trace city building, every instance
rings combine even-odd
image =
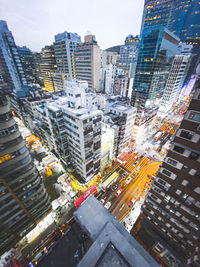
[[[200,262],[199,254],[200,242],[199,236],[200,218],[200,184],[199,180],[200,174],[200,89],[198,80],[194,93],[193,98],[181,124],[174,137],[169,151],[157,173],[152,187],[142,208],[142,213],[134,227],[132,232],[148,251],[164,266],[199,266]]]
[[[31,50],[25,46],[21,47],[17,46],[17,49],[21,62],[25,77],[28,84],[39,83],[39,79],[38,78],[36,69],[34,56]]]
[[[186,82],[190,79],[190,76],[194,73],[200,57],[200,32],[199,28],[200,12],[200,6],[198,1],[188,0],[175,0],[177,1],[169,0],[159,0],[161,1],[153,0],[150,1],[146,0],[144,5],[143,18],[141,28],[141,36],[144,29],[150,26],[154,26],[161,25],[168,29],[177,36],[179,37],[182,42],[186,42],[189,44],[193,44],[193,49],[191,53],[195,55],[192,59],[192,61]]]
[[[139,40],[138,36],[134,37],[131,34],[127,36],[125,40],[125,44],[120,47],[120,57],[117,63],[118,68],[122,69],[123,70],[125,75],[130,78],[133,78],[135,74],[135,70],[137,59],[138,50],[139,44]]]
[[[153,0],[146,0],[144,7],[143,18],[141,30],[141,34],[142,36],[143,29],[147,28],[151,26],[161,25],[167,28],[173,33],[180,38],[181,41],[189,41],[193,40],[199,41],[200,39],[199,23],[200,15],[200,6],[198,1],[188,0],[175,0],[177,1],[169,0],[159,0],[161,1]]]
[[[123,226],[95,197],[90,195],[74,213],[73,219],[70,224],[70,229],[64,237],[59,241],[57,245],[38,265],[44,267],[56,265],[62,267],[66,266],[66,261],[70,267],[78,266],[79,267],[91,266],[89,267],[111,266],[116,267],[114,266],[147,267],[158,267],[160,266],[128,232]],[[78,255],[75,258],[74,255]]]
[[[27,83],[22,66],[20,58],[18,52],[12,33],[8,28],[6,21],[0,20],[0,76],[4,83],[1,83],[1,87],[6,86],[6,91],[10,91],[13,92],[14,96],[17,98],[26,96],[30,95],[27,87]]]
[[[106,66],[107,65],[111,64],[116,65],[117,61],[119,58],[119,54],[116,52],[109,51],[105,50],[101,50],[101,65],[104,69]]]
[[[125,75],[117,75],[114,80],[113,91],[113,95],[119,95],[123,97],[127,97],[128,96],[129,82],[129,78]]]
[[[100,67],[100,49],[97,43],[96,39],[94,35],[86,35],[84,38],[84,43],[81,43],[76,46],[75,51],[76,72],[76,78],[79,80],[83,80],[88,82],[88,88],[97,91],[99,91]]]
[[[55,90],[55,89],[53,81],[53,76],[57,69],[55,57],[53,45],[49,46],[45,46],[42,50],[41,53],[41,58],[40,67],[41,75],[43,79],[44,85],[44,90],[51,92],[54,92]]]
[[[1,254],[13,247],[19,240],[35,227],[37,222],[51,209],[51,204],[38,171],[33,163],[31,156],[19,131],[17,124],[14,119],[10,107],[10,103],[7,96],[5,95],[5,91],[0,91],[0,216],[1,220],[0,235],[0,250]]]
[[[173,61],[169,74],[162,98],[161,102],[159,106],[159,111],[162,112],[167,113],[171,108],[174,103],[179,100],[179,96],[181,95],[181,90],[183,86],[184,81],[187,75],[190,63],[190,55],[176,55]]]
[[[110,64],[106,66],[105,73],[105,94],[108,95],[113,95],[113,93],[114,81],[117,74],[117,69],[116,65]]]
[[[83,82],[72,80],[66,82],[65,90],[66,96],[62,97],[59,97],[53,101],[49,102],[46,106],[42,106],[37,108],[41,116],[40,122],[38,125],[42,122],[44,130],[48,132],[50,137],[50,142],[52,147],[62,160],[65,165],[73,167],[77,174],[77,178],[81,181],[87,181],[90,179],[100,171],[101,159],[101,124],[103,112],[100,110],[92,103],[86,101],[86,93],[85,95],[86,86],[85,82]]]
[[[153,106],[158,105],[163,93],[174,57],[176,54],[179,41],[179,38],[170,32],[165,28],[161,26],[153,26],[144,28],[141,40],[136,69],[131,99],[131,105],[137,108],[138,114],[137,119],[137,123],[141,122],[140,118],[143,110],[147,105]]]
[[[40,62],[41,64],[41,53],[37,52],[33,52],[33,56],[34,60],[35,70],[39,85],[42,87],[44,87],[44,84],[43,79],[41,75]]]
[[[117,101],[113,101],[112,99],[108,99],[106,102],[105,113],[104,112],[103,122],[104,128],[112,128],[114,132],[114,139],[113,144],[114,142],[114,147],[111,154],[117,157],[124,148],[128,146],[131,140],[131,138],[133,127],[135,122],[136,112],[137,112],[136,108],[130,106],[122,103],[123,102]]]
[[[81,44],[81,39],[79,35],[76,33],[72,33],[65,31],[65,32],[55,35],[54,49],[57,68],[57,73],[54,73],[55,76],[54,81],[58,89],[61,90],[64,88],[64,81],[69,78],[72,79],[76,79],[76,70],[75,55],[75,51],[76,47],[80,42]]]

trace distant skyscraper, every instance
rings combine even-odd
[[[199,234],[200,226],[200,135],[200,88],[198,82],[193,98],[181,124],[174,138],[170,149],[155,178],[153,185],[143,206],[142,210],[142,215],[136,224],[133,230],[134,235],[141,241],[151,254],[160,259],[164,266],[188,266],[195,267],[199,266],[200,260],[199,254],[200,242]]]
[[[65,31],[65,32],[55,35],[54,49],[55,53],[56,64],[58,69],[58,71],[54,74],[55,76],[54,80],[57,85],[57,87],[59,90],[63,89],[64,85],[64,81],[68,78],[72,79],[76,79],[76,74],[75,53],[75,49],[78,44],[81,43],[81,39],[79,35],[76,33],[72,33]]]
[[[7,250],[14,246],[20,239],[36,226],[36,222],[47,212],[50,210],[51,206],[49,199],[38,171],[33,163],[32,159],[24,141],[19,131],[10,109],[10,104],[8,99],[5,95],[5,92],[0,90],[0,167],[0,246],[0,254],[3,254]]]
[[[99,92],[100,67],[100,50],[99,46],[98,46],[94,35],[86,35],[85,38],[84,43],[78,44],[75,49],[76,72],[76,78],[80,80],[84,80],[88,82],[88,85],[89,89],[92,89]]]
[[[0,71],[1,79],[5,82],[0,85],[2,86],[6,86],[6,91],[9,90],[13,92],[16,97],[21,97],[25,96],[29,94],[28,91],[27,84],[22,66],[15,42],[11,31],[9,31],[6,21],[4,21],[0,20]],[[1,87],[0,90],[2,89]]]
[[[24,73],[27,83],[31,84],[32,83],[36,83],[40,82],[38,80],[36,69],[34,56],[30,49],[24,46],[23,47],[19,47],[18,45],[17,49],[21,62]]]
[[[54,71],[55,73],[57,70],[56,62],[55,57],[53,45],[49,46],[46,46],[42,49],[41,54],[41,60],[40,67],[41,75],[43,79],[44,83],[44,89],[51,92],[55,91],[53,80]]]
[[[134,77],[135,69],[137,60],[137,56],[139,44],[139,39],[136,35],[136,37],[133,37],[131,34],[127,36],[125,40],[125,45],[122,45],[120,48],[120,57],[117,63],[118,68],[123,69],[125,75],[129,77],[130,78]]]
[[[179,40],[180,39],[165,28],[161,26],[155,26],[153,27],[149,27],[144,29],[141,41],[140,46],[134,81],[132,94],[131,101],[131,105],[136,107],[138,109],[138,113],[141,113],[145,106],[148,99],[153,104],[162,97],[165,86],[173,59],[176,54]]]
[[[167,28],[181,39],[181,41],[195,40],[200,41],[200,31],[199,27],[200,15],[200,6],[198,1],[192,0],[146,0],[144,8],[143,19],[141,30],[141,35],[144,28],[151,26],[161,25]]]

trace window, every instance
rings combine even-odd
[[[189,155],[189,159],[193,160],[197,160],[199,156],[200,155],[194,152],[191,152],[190,157]]]
[[[173,149],[175,151],[179,153],[183,154],[183,153],[185,149],[179,146],[175,145]]]
[[[174,160],[170,158],[168,158],[167,160],[167,164],[168,163],[171,165],[176,166],[177,165],[177,161]]]
[[[185,165],[182,167],[182,171],[185,171],[183,172],[188,173],[190,169],[187,165]]]
[[[180,134],[180,136],[189,140],[191,140],[193,136],[193,133],[192,133],[188,131],[182,130]]]
[[[167,171],[169,170],[164,169],[163,168],[162,173],[168,176],[169,178],[171,176],[171,172]]]
[[[192,120],[196,122],[200,122],[200,113],[199,112],[195,112],[193,111],[191,112],[190,113],[188,119]]]

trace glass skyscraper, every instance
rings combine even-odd
[[[167,28],[173,33],[179,37],[180,37],[181,41],[196,40],[200,40],[200,28],[199,24],[200,18],[200,6],[199,1],[195,0],[159,0],[161,1],[153,0],[146,0],[145,2],[141,32],[142,34],[143,29],[150,26],[161,25]]]
[[[159,100],[162,96],[168,76],[172,61],[176,53],[179,40],[180,39],[162,26],[153,26],[144,29],[141,41],[140,46],[133,88],[131,100],[131,105],[136,107],[138,110],[138,116],[144,108],[147,100],[150,100],[153,104],[158,98]],[[138,117],[137,120],[138,123]]]

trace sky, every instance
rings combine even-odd
[[[49,45],[53,43],[55,34],[64,32],[65,31],[79,33],[83,42],[83,37],[89,32],[96,35],[96,39],[101,48],[105,49],[112,46],[123,44],[125,37],[129,34],[137,35],[140,31],[144,1],[145,0],[0,0],[0,20],[6,20],[10,31],[12,31],[16,44],[20,46],[27,46],[33,51],[40,51],[45,45]]]

